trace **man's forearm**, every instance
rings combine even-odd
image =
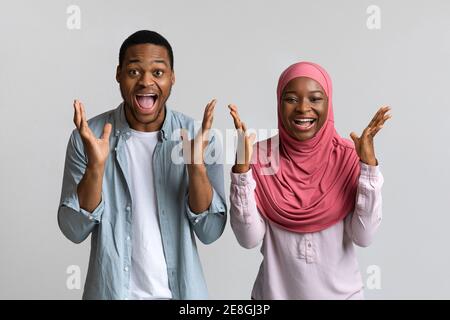
[[[92,213],[96,207],[100,204],[101,200],[102,188],[102,184],[104,171],[104,167],[100,167],[92,168],[88,166],[83,177],[78,185],[77,190],[79,201],[80,208]]]
[[[192,212],[196,213],[200,213],[208,209],[211,203],[212,199],[213,190],[208,177],[206,168],[202,163],[201,165],[195,164],[187,165],[188,169],[189,179],[189,188],[188,186],[189,194],[189,206]]]

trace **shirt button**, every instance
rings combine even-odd
[[[119,135],[120,134],[120,130],[117,130],[116,133],[116,135]]]
[[[130,205],[129,207],[128,205],[126,208],[127,211],[130,211],[131,209]]]
[[[126,240],[127,238],[127,241],[130,241],[131,238],[129,237],[131,236],[127,236]]]
[[[308,243],[308,247],[310,248],[312,246],[311,243]]]
[[[198,223],[199,222],[199,218],[196,218],[195,221],[195,223]]]
[[[126,272],[128,272],[129,268],[128,270],[128,267],[125,267],[124,270]]]
[[[89,215],[89,220],[92,220],[90,221],[94,220],[93,216],[91,215]]]

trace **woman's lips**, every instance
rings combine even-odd
[[[158,97],[156,94],[136,94],[135,97],[135,101],[139,111],[144,114],[149,114],[153,113],[156,109]]]
[[[297,130],[302,131],[308,131],[312,129],[315,125],[317,121],[317,119],[310,118],[307,118],[303,119],[294,119],[293,122],[294,125]]]

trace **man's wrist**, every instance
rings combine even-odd
[[[87,169],[86,167],[86,172],[89,172],[91,175],[96,176],[103,176],[103,175],[105,168],[104,164],[88,164]]]

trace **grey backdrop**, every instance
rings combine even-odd
[[[334,100],[336,124],[341,135],[347,136],[353,130],[360,132],[381,104],[391,104],[394,117],[376,139],[376,149],[385,179],[383,191],[383,222],[372,246],[357,250],[362,274],[367,279],[366,267],[377,264],[381,271],[381,290],[366,290],[367,299],[450,298],[449,169],[450,151],[449,143],[450,100],[448,93],[450,61],[450,1],[384,1],[380,0],[312,1],[203,0],[177,1],[95,1],[79,0],[29,1],[5,0],[0,3],[0,146],[1,150],[0,211],[0,299],[79,299],[83,290],[69,290],[66,286],[68,265],[80,265],[83,285],[88,260],[89,240],[76,246],[64,238],[57,226],[56,214],[60,193],[66,144],[73,125],[72,100],[78,98],[85,102],[88,118],[116,107],[121,101],[118,86],[114,79],[119,47],[126,36],[139,29],[153,29],[165,35],[173,45],[177,80],[168,104],[172,107],[200,119],[205,105],[213,97],[218,98],[214,126],[222,130],[233,127],[225,106],[232,101],[239,106],[242,118],[253,128],[276,128],[275,88],[280,72],[291,63],[301,60],[317,61],[328,70],[334,82]],[[238,245],[228,224],[223,236],[209,247],[198,243],[211,299],[248,299],[261,259],[259,249],[245,250]],[[81,30],[68,30],[66,8],[73,3],[81,8]],[[381,30],[369,30],[366,25],[368,5],[377,5],[381,10]],[[225,165],[225,173],[228,198],[230,165]]]

